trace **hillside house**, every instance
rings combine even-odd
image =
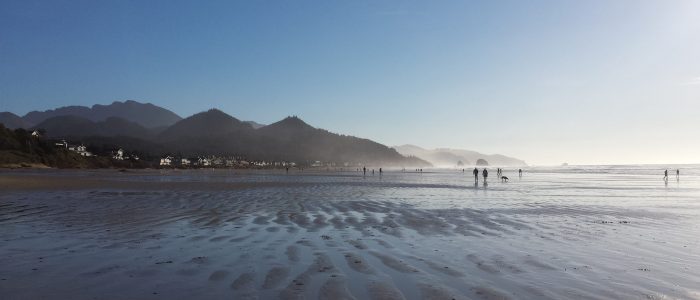
[[[225,164],[225,160],[223,158],[219,157],[213,157],[211,160],[211,164],[215,166],[223,166]]]
[[[71,151],[75,152],[81,155],[82,156],[89,157],[93,155],[91,152],[87,151],[87,147],[83,145],[71,145],[73,146],[68,146],[68,150]]]
[[[225,162],[226,167],[234,167],[236,163],[235,159],[226,159]]]
[[[197,164],[200,166],[211,166],[211,160],[207,159],[209,158],[204,158],[200,157],[198,160]]]
[[[169,156],[167,156],[165,157],[160,159],[160,166],[170,166],[172,165],[173,157]]]
[[[123,160],[127,158],[125,155],[126,154],[124,150],[120,148],[115,152],[113,154],[112,158],[116,160]]]

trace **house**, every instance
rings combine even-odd
[[[197,164],[200,166],[211,166],[211,161],[209,159],[200,157]]]
[[[188,166],[192,163],[191,162],[190,160],[186,158],[182,158],[181,161],[181,165],[184,166]]]
[[[77,146],[75,145],[71,146],[68,146],[68,150],[71,151],[75,152],[81,155],[82,156],[88,157],[93,155],[91,152],[87,151],[87,150],[86,146],[82,145]]]
[[[160,166],[171,166],[173,158],[174,157],[168,156],[165,157],[160,159]]]
[[[34,130],[31,134],[32,137],[40,138],[41,137],[41,133],[37,130]]]
[[[210,161],[212,165],[217,166],[223,166],[225,164],[225,160],[223,158],[219,157],[213,157]]]
[[[114,153],[113,158],[113,159],[118,160],[123,160],[128,157],[125,157],[125,152],[124,150],[120,148]]]
[[[236,163],[235,159],[226,159],[225,161],[225,165],[228,167],[234,167]]]
[[[67,149],[68,147],[68,145],[66,141],[65,140],[61,140],[61,142],[57,142],[56,141],[55,146],[60,147]]]

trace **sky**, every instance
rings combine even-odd
[[[103,104],[130,99],[162,106],[184,116],[216,107],[240,119],[271,123],[294,114],[313,126],[339,133],[369,138],[387,145],[415,144],[427,148],[448,147],[511,155],[534,165],[660,163],[700,163],[700,1],[660,0],[450,1],[64,1],[0,0],[0,110],[19,114],[63,106]]]

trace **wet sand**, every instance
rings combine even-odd
[[[572,188],[553,188],[568,185],[569,176],[557,182],[545,173],[507,184],[473,185],[468,175],[448,173],[405,174],[388,172],[385,176],[364,178],[356,173],[308,173],[208,171],[46,171],[0,171],[0,293],[3,299],[391,299],[660,299],[671,298],[700,299],[700,204],[697,184],[659,187],[648,178],[626,178],[601,186],[593,175],[589,185],[579,184]]]

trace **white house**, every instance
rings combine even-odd
[[[235,159],[227,159],[225,160],[225,164],[227,167],[231,167],[235,166]]]
[[[201,158],[201,156],[198,160],[198,165],[203,166],[209,166],[211,165],[211,161],[210,160],[206,158]]]
[[[219,157],[213,157],[210,161],[212,165],[217,166],[221,166],[225,164],[225,160],[223,158]]]
[[[75,146],[69,146],[68,149],[70,151],[76,152],[82,156],[86,156],[87,157],[92,156],[92,153],[88,151],[87,150],[86,146],[82,145],[77,146],[73,145]]]
[[[172,163],[173,158],[170,156],[166,156],[165,158],[161,158],[160,161],[160,166],[170,166]]]
[[[31,135],[31,136],[39,138],[40,136],[41,138],[41,134],[38,130],[34,130]]]
[[[184,166],[188,166],[192,163],[191,162],[190,160],[186,158],[182,158],[181,161],[181,165]]]
[[[113,159],[118,160],[124,160],[125,158],[125,152],[124,150],[120,148],[114,153],[113,158]]]

